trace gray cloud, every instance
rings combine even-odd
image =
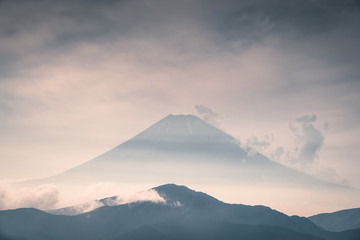
[[[358,9],[355,1],[318,1],[310,0],[298,2],[281,0],[276,3],[262,0],[248,2],[227,0],[220,4],[215,1],[171,1],[155,0],[150,3],[141,0],[131,1],[57,1],[51,2],[43,0],[22,2],[16,1],[3,1],[0,11],[2,47],[0,51],[10,63],[35,64],[27,61],[23,57],[30,54],[38,56],[44,54],[50,58],[57,55],[65,49],[70,49],[79,44],[89,43],[98,44],[108,44],[115,41],[125,42],[140,38],[154,40],[172,45],[179,52],[184,52],[204,50],[202,54],[209,50],[196,43],[197,31],[215,43],[218,50],[225,51],[243,50],[252,45],[260,43],[269,36],[282,35],[295,44],[283,44],[281,46],[293,48],[297,44],[302,43],[295,38],[307,36],[301,47],[306,47],[309,53],[326,54],[328,60],[334,60],[338,63],[339,59],[348,59],[352,56],[348,63],[354,62],[354,58],[358,60],[358,49],[355,44],[360,35],[353,31],[358,27],[354,18],[358,18]],[[341,39],[323,41],[330,34],[334,35]],[[350,44],[341,44],[346,40]],[[315,43],[317,49],[312,49]]]
[[[283,155],[284,155],[285,151],[283,147],[279,146],[280,147],[276,147],[275,151],[270,155],[271,159],[279,160]]]
[[[269,134],[271,135],[266,135],[261,139],[255,136],[253,136],[246,141],[246,145],[260,152],[265,152],[267,148],[271,145],[274,139],[274,138],[273,134]]]
[[[329,166],[330,163],[325,161],[326,160],[319,161],[318,156],[320,151],[324,145],[325,137],[319,128],[323,128],[323,130],[328,131],[328,121],[322,124],[316,123],[317,117],[315,114],[306,114],[290,120],[289,124],[289,128],[294,138],[294,144],[292,147],[276,146],[274,143],[274,135],[265,135],[262,139],[255,136],[253,136],[247,140],[246,145],[267,156],[273,160],[305,172],[324,180],[332,182],[335,182],[346,185],[351,185],[347,179],[340,176],[335,168]]]
[[[298,164],[303,167],[307,167],[314,163],[316,157],[318,152],[323,145],[324,141],[324,136],[313,124],[316,120],[316,115],[303,115],[290,122],[289,127],[296,139],[297,145],[297,152],[295,157],[291,158],[291,162],[292,161]]]
[[[314,114],[312,115],[304,115],[300,117],[294,119],[294,121],[299,122],[299,123],[303,122],[308,123],[317,121],[316,120],[316,115]]]
[[[220,123],[219,123],[221,115],[218,113],[214,111],[208,107],[204,105],[195,105],[195,108],[202,119],[210,124],[218,127]]]

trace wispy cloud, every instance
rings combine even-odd
[[[243,147],[248,150],[252,149],[265,155],[271,159],[296,169],[306,172],[324,180],[340,183],[346,185],[350,184],[348,180],[339,175],[335,168],[329,167],[329,163],[325,161],[320,161],[318,156],[325,143],[325,132],[328,131],[328,122],[321,123],[317,122],[317,114],[306,114],[289,120],[288,128],[292,134],[293,140],[293,145],[287,147],[284,145],[277,145],[274,134],[268,134],[261,138],[254,136],[246,140]]]
[[[295,137],[296,145],[295,152],[294,150],[293,156],[289,156],[289,160],[295,164],[299,164],[301,168],[306,168],[310,165],[314,163],[317,154],[324,143],[324,135],[313,125],[316,120],[316,115],[314,114],[312,115],[304,115],[294,119],[294,120],[289,122],[289,127]]]
[[[105,206],[116,206],[124,204],[134,204],[142,202],[149,202],[166,204],[165,199],[160,196],[157,191],[153,189],[149,189],[149,190],[138,192],[134,194],[130,194],[114,196],[103,199],[93,200],[89,200],[83,203],[74,205],[74,206],[49,211],[50,213],[62,215],[75,215],[83,213],[89,212],[97,208]],[[178,202],[175,206],[180,206]]]

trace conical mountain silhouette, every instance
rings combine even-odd
[[[129,182],[148,181],[154,185],[166,182],[177,182],[194,183],[187,180],[195,181],[199,183],[228,181],[233,182],[245,181],[249,184],[277,184],[288,185],[329,184],[294,170],[272,161],[260,154],[242,149],[234,138],[219,129],[192,115],[169,115],[136,136],[111,150],[83,164],[51,178],[54,182],[70,181],[74,184],[78,181],[114,181]]]
[[[202,189],[216,196],[225,196],[224,200],[231,201],[243,201],[250,203],[256,202],[266,204],[277,203],[297,205],[305,201],[309,201],[308,194],[311,193],[313,199],[330,194],[340,195],[347,199],[353,198],[345,192],[335,193],[333,189],[346,189],[343,186],[323,181],[275,162],[252,150],[240,147],[235,138],[195,116],[189,115],[169,115],[139,134],[109,151],[87,162],[55,176],[33,181],[29,184],[50,183],[55,183],[63,192],[71,189],[71,194],[77,193],[92,184],[103,182],[116,183],[116,188],[109,194],[114,195],[124,192],[128,193],[137,191],[170,182],[179,183]],[[349,208],[345,204],[342,208]],[[327,198],[330,202],[332,197]],[[324,193],[324,189],[329,192]]]

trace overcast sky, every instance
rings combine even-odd
[[[282,0],[222,1],[210,0],[180,1],[158,0],[91,1],[1,0],[0,8],[0,179],[12,179],[50,176],[84,162],[120,144],[169,114],[195,114],[240,140],[241,144],[249,145],[274,160],[312,174],[320,178],[360,187],[360,53],[360,2],[353,0],[304,0],[300,1]]]

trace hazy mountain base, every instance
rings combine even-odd
[[[120,194],[130,194],[169,182],[180,182],[186,185],[209,193],[227,202],[240,202],[246,204],[256,204],[267,205],[290,214],[314,215],[314,208],[318,212],[326,212],[344,208],[355,207],[357,203],[356,199],[360,199],[360,192],[354,189],[328,184],[295,171],[278,167],[268,167],[264,169],[256,166],[247,166],[241,163],[230,163],[226,165],[209,161],[199,162],[201,160],[188,158],[184,160],[177,158],[162,161],[156,160],[139,162],[108,162],[78,169],[62,174],[59,178],[55,177],[40,183],[50,183],[54,182],[59,189],[62,198],[68,198],[71,205],[80,203],[72,200],[78,198],[91,184],[110,183],[112,187],[105,196],[97,196],[104,197]],[[99,172],[107,173],[106,177],[99,176]],[[66,207],[63,204],[58,207]]]
[[[117,195],[119,191],[123,194],[128,194],[136,192],[169,182],[180,182],[193,188],[200,189],[229,202],[241,202],[247,204],[257,204],[268,205],[290,214],[296,214],[309,215],[314,214],[314,209],[319,212],[326,212],[344,208],[355,207],[357,203],[356,199],[360,199],[360,191],[325,182],[275,163],[262,160],[263,163],[258,163],[258,159],[265,158],[260,155],[247,156],[245,162],[224,156],[228,161],[222,161],[217,157],[202,153],[193,154],[183,152],[178,154],[174,153],[138,150],[127,154],[120,149],[113,150],[110,155],[101,156],[85,164],[57,176],[42,180],[32,182],[32,184],[38,184],[55,183],[63,197],[73,204],[72,199],[79,198],[79,194],[83,193],[89,186],[101,183],[109,183],[113,186],[106,196]],[[296,210],[302,209],[301,214]]]
[[[13,239],[114,239],[228,239],[292,239],[299,239],[358,240],[360,236],[360,230],[335,233],[329,232],[315,225],[306,218],[292,217],[263,206],[250,206],[224,203],[203,193],[193,191],[185,187],[173,185],[165,185],[155,188],[159,194],[165,198],[166,203],[143,202],[135,204],[128,204],[110,207],[102,207],[88,213],[74,216],[56,216],[34,209],[21,209],[4,211],[0,211],[0,233]],[[173,204],[178,202],[182,204]]]

